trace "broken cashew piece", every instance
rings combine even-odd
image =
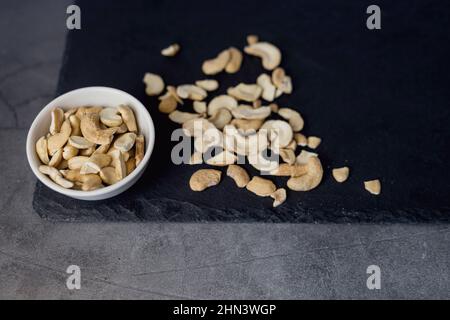
[[[296,157],[294,151],[291,149],[285,148],[283,148],[278,151],[280,151],[279,154],[283,161],[287,163],[288,164],[294,164],[296,160]]]
[[[296,164],[305,164],[308,162],[309,158],[313,157],[317,157],[318,155],[317,153],[311,152],[304,150],[303,149],[297,157],[296,160]]]
[[[117,138],[114,143],[113,145],[114,147],[122,152],[127,152],[134,146],[137,135],[135,133],[129,132],[131,133],[126,133]]]
[[[164,56],[168,57],[172,57],[174,56],[178,53],[180,49],[180,45],[176,43],[175,43],[161,50],[161,54]]]
[[[165,85],[163,79],[159,75],[151,73],[145,73],[143,80],[144,84],[145,83],[146,87],[145,91],[147,95],[152,96],[159,95],[164,89]]]
[[[167,94],[163,97],[160,97],[160,102],[158,108],[160,112],[168,114],[175,110],[177,107],[177,100],[171,94]]]
[[[256,35],[250,34],[252,35],[248,35],[246,38],[248,45],[251,45],[256,43],[259,42],[259,37]]]
[[[116,172],[114,167],[108,166],[109,167],[105,167],[100,170],[99,175],[103,182],[104,183],[108,185],[112,185],[120,181],[117,177]]]
[[[303,147],[307,145],[307,140],[306,136],[302,135],[304,134],[299,133],[295,133],[294,136],[295,141],[297,144],[298,145],[303,146]]]
[[[381,184],[379,180],[378,179],[374,179],[376,180],[364,181],[364,186],[366,190],[370,193],[374,195],[379,195],[381,192]]]
[[[278,167],[271,171],[270,172],[271,175],[278,176],[283,176],[298,177],[303,175],[307,173],[307,169],[306,165],[302,164],[295,164],[281,163]]]
[[[66,189],[72,188],[74,184],[71,182],[63,178],[62,174],[56,168],[44,165],[40,165],[42,166],[39,166],[39,171],[44,174],[48,176],[56,183],[64,188],[68,188]]]
[[[257,176],[254,176],[248,183],[246,186],[247,190],[248,190],[259,196],[264,197],[269,196],[275,192],[276,188],[275,184],[271,181]]]
[[[69,169],[74,170],[80,170],[84,163],[87,163],[85,162],[89,161],[89,157],[85,156],[75,156],[68,160],[68,165]]]
[[[255,84],[249,84],[241,83],[237,85],[238,86],[228,88],[227,93],[227,94],[236,98],[236,99],[245,101],[249,102],[253,102],[257,100],[261,95],[262,91],[262,89],[259,85]]]
[[[61,149],[59,149],[52,157],[49,162],[48,165],[48,166],[55,167],[55,168],[59,166],[59,165],[63,159],[62,154],[63,154],[63,150]]]
[[[189,120],[195,119],[201,117],[201,115],[197,113],[182,112],[182,111],[175,110],[169,114],[169,119],[174,122],[180,124],[182,124]]]
[[[194,101],[193,104],[193,108],[195,112],[201,114],[205,114],[207,111],[207,106],[206,102],[202,101]]]
[[[247,185],[250,180],[249,176],[245,169],[238,165],[232,164],[228,166],[227,172],[227,176],[231,177],[239,188],[243,188]]]
[[[123,123],[123,119],[122,118],[119,114],[119,112],[117,108],[104,108],[100,113],[100,119],[101,123],[102,123],[109,127],[119,127]]]
[[[47,140],[44,135],[36,142],[36,152],[41,162],[47,165],[49,162],[48,148],[47,144]]]
[[[281,53],[279,49],[271,43],[265,42],[258,42],[253,44],[252,44],[245,47],[244,50],[247,54],[259,57],[262,59],[262,63],[263,67],[267,70],[272,70],[279,66],[281,62]]]
[[[332,170],[332,174],[336,181],[340,183],[346,181],[349,175],[349,168],[345,166],[346,167],[336,168]]]
[[[233,109],[231,111],[233,115],[236,119],[255,120],[262,120],[270,116],[271,112],[271,111],[270,107],[262,107],[255,109],[250,106],[246,105],[239,105],[238,107]]]
[[[136,121],[135,116],[133,111],[129,106],[125,105],[120,105],[118,108],[119,113],[121,114],[122,118],[126,125],[128,129],[128,131],[133,132],[137,132],[138,130]]]
[[[287,197],[286,193],[286,189],[282,188],[278,189],[273,193],[270,196],[274,199],[273,206],[273,207],[277,207],[283,203],[284,203]]]
[[[300,113],[292,109],[288,108],[281,108],[278,110],[278,114],[283,118],[287,120],[291,126],[293,131],[297,132],[303,129],[304,123],[304,121]]]
[[[69,116],[69,119],[71,127],[72,128],[71,135],[78,136],[82,135],[81,134],[80,124],[81,122],[80,117],[79,119],[76,115],[73,115]]]
[[[51,115],[51,122],[49,130],[49,132],[53,135],[57,133],[59,133],[62,124],[65,119],[64,111],[60,108],[56,108],[52,110]]]
[[[86,149],[90,148],[94,146],[94,143],[90,141],[83,137],[79,136],[70,136],[68,140],[68,144],[73,147],[79,149]]]
[[[223,50],[223,51],[219,53],[217,57],[209,60],[207,60],[203,63],[202,68],[203,73],[207,75],[214,75],[223,71],[230,60],[231,56],[230,51],[228,50]]]
[[[228,50],[230,54],[230,59],[226,65],[224,70],[228,73],[232,74],[238,72],[241,66],[243,58],[243,56],[240,50],[234,47],[230,47]]]
[[[203,80],[197,80],[195,83],[195,85],[207,91],[213,91],[217,89],[219,85],[218,81],[213,79],[207,79]]]
[[[145,149],[145,139],[144,135],[139,135],[136,137],[135,144],[135,163],[136,167],[140,164],[144,157]]]
[[[202,191],[208,188],[209,187],[217,185],[220,182],[221,178],[221,171],[212,169],[201,169],[197,171],[191,176],[189,183],[190,187],[193,191]]]
[[[204,100],[207,96],[207,91],[202,88],[195,85],[185,84],[186,85],[181,85],[177,87],[176,92],[179,97],[183,99],[187,99],[199,101]]]
[[[321,163],[318,157],[310,157],[306,164],[306,174],[298,177],[292,177],[288,180],[287,185],[291,190],[298,191],[308,191],[313,189],[319,185],[322,179],[323,175],[323,171]]]
[[[312,149],[316,149],[319,146],[321,142],[321,138],[314,136],[309,136],[307,139],[307,143],[308,147]]]

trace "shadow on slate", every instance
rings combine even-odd
[[[132,2],[80,1],[82,16],[82,30],[69,32],[58,90],[58,94],[84,86],[101,85],[119,88],[137,97],[148,107],[156,125],[156,142],[149,167],[140,181],[128,191],[113,199],[97,202],[85,202],[69,199],[37,184],[33,204],[39,215],[46,219],[61,221],[159,221],[176,222],[217,221],[240,222],[362,222],[366,223],[405,222],[450,222],[450,171],[448,167],[450,132],[449,84],[450,56],[447,12],[450,7],[442,2],[433,4],[423,1],[411,1],[406,5],[390,1],[378,1],[382,10],[382,30],[371,31],[366,28],[366,3],[332,1],[322,4],[300,1],[220,1],[204,2],[172,1]],[[225,174],[220,185],[200,193],[192,192],[188,186],[189,177],[199,166],[174,166],[170,160],[170,151],[177,142],[170,142],[171,131],[178,127],[157,111],[157,100],[144,96],[143,73],[149,71],[162,75],[167,84],[177,85],[205,78],[201,71],[201,62],[229,46],[244,47],[246,35],[252,33],[279,46],[283,53],[282,65],[293,78],[295,90],[291,96],[284,95],[277,101],[279,105],[298,108],[306,120],[305,134],[319,136],[324,140],[318,149],[325,169],[324,180],[317,189],[306,193],[288,191],[288,201],[283,205],[273,210],[271,198],[260,198],[249,192],[237,188]],[[236,75],[220,74],[215,77],[224,89],[241,81],[251,83],[264,71],[258,59],[245,55],[242,70]],[[349,180],[342,184],[336,183],[330,173],[332,168],[345,165],[351,168]],[[380,177],[383,193],[376,198],[363,189],[363,181]],[[160,56],[160,50],[174,42],[180,43],[183,49],[174,59]],[[279,187],[285,186],[286,178],[273,179]],[[189,102],[182,109],[189,110]],[[253,175],[257,172],[247,167]]]

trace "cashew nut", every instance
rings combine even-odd
[[[229,50],[222,50],[217,57],[209,60],[204,61],[203,65],[202,66],[202,70],[205,74],[209,75],[213,75],[218,73],[224,70],[224,69],[230,60],[231,56],[231,54]]]
[[[73,187],[73,183],[63,178],[61,174],[56,168],[44,165],[39,166],[39,171],[44,174],[48,176],[56,183],[64,188],[71,188]]]
[[[230,111],[238,106],[236,99],[228,95],[220,95],[216,97],[215,97],[209,102],[208,107],[208,113],[209,115],[213,115],[219,110],[223,108],[230,110]]]
[[[63,159],[68,160],[78,155],[79,149],[70,145],[66,145],[63,149],[63,154],[62,152]]]
[[[367,191],[374,195],[379,195],[381,192],[381,184],[379,180],[377,178],[376,180],[364,181],[364,186]]]
[[[193,104],[193,108],[195,112],[201,114],[205,114],[207,111],[207,106],[206,102],[200,101],[194,101]]]
[[[48,152],[50,156],[54,155],[55,153],[65,145],[69,138],[72,130],[69,120],[65,120],[61,126],[60,132],[53,135],[48,138],[47,142]]]
[[[201,117],[201,115],[197,113],[182,112],[182,111],[175,110],[169,114],[169,119],[176,123],[181,124],[182,124],[189,120],[195,119]]]
[[[120,180],[124,179],[126,176],[127,170],[125,161],[122,153],[118,150],[114,150],[113,152],[112,159],[112,165],[114,166],[116,173],[117,178]]]
[[[248,102],[252,102],[256,100],[260,97],[262,92],[262,88],[259,85],[255,84],[249,84],[241,83],[237,85],[238,86],[228,88],[227,93],[232,96],[239,100],[243,100]]]
[[[161,98],[160,101],[158,108],[160,112],[168,114],[175,110],[177,107],[177,102],[174,96],[170,94],[166,96],[163,97],[165,98]]]
[[[284,69],[280,67],[279,67],[272,71],[272,81],[275,86],[280,90],[280,92],[288,94],[292,93],[293,88],[292,87],[292,81],[290,77],[286,75]]]
[[[206,160],[207,165],[218,166],[225,166],[233,164],[236,162],[237,158],[234,154],[228,151],[224,150],[218,154]]]
[[[236,119],[257,120],[262,120],[270,116],[271,112],[271,111],[270,107],[262,107],[255,109],[250,106],[246,105],[239,105],[239,106],[231,110],[231,111],[233,115]]]
[[[246,186],[247,190],[251,191],[257,195],[262,197],[269,196],[275,192],[276,188],[275,184],[271,181],[257,176],[254,176],[248,183]]]
[[[116,132],[118,128],[101,129],[99,120],[100,118],[98,113],[94,113],[84,115],[81,119],[80,128],[83,135],[87,140],[93,143],[101,145],[111,143],[113,136]],[[125,123],[126,121],[124,117]]]
[[[316,149],[319,146],[321,142],[321,138],[314,136],[309,136],[307,139],[307,143],[308,147],[312,149]]]
[[[92,153],[95,154],[106,154],[108,151],[110,147],[110,144],[104,144],[106,145],[101,145]]]
[[[209,187],[217,185],[220,182],[221,178],[221,171],[216,170],[212,169],[201,169],[197,171],[191,176],[189,183],[190,187],[193,191],[202,191]]]
[[[47,140],[44,135],[36,142],[36,152],[42,163],[47,164],[49,163],[49,159],[48,150]]]
[[[51,122],[49,130],[49,132],[53,135],[57,133],[59,133],[62,124],[65,119],[64,112],[61,108],[56,108],[52,110],[51,115]]]
[[[271,43],[265,42],[256,42],[258,43],[251,44],[243,49],[247,54],[259,57],[262,59],[262,63],[263,67],[267,70],[272,70],[276,68],[281,62],[281,53],[279,49]]]
[[[114,167],[109,166],[101,169],[99,173],[100,177],[104,183],[108,185],[112,185],[121,180],[117,178],[116,171]]]
[[[116,139],[113,145],[114,147],[122,152],[126,152],[128,151],[134,146],[137,135],[135,133],[129,132],[131,133],[126,133],[122,135]]]
[[[131,157],[125,162],[126,166],[126,176],[130,175],[135,169],[136,167],[136,159],[132,157]]]
[[[207,79],[203,80],[197,80],[195,83],[195,85],[207,91],[213,91],[217,89],[219,85],[218,81],[213,79]]]
[[[71,125],[72,130],[71,135],[78,136],[80,136],[81,135],[80,124],[81,123],[80,118],[79,119],[76,115],[72,115],[68,117]]]
[[[183,85],[178,86],[176,92],[179,97],[183,99],[187,99],[200,101],[205,99],[207,97],[207,93],[204,89],[199,87],[195,85],[187,84]]]
[[[241,51],[234,47],[230,47],[228,50],[230,54],[230,59],[226,65],[225,67],[225,71],[232,74],[238,72],[241,66],[243,58]]]
[[[289,121],[289,124],[291,125],[293,132],[297,132],[303,129],[304,123],[304,121],[299,112],[289,108],[280,108],[278,112],[279,115],[283,118]]]
[[[273,207],[277,207],[283,203],[284,203],[287,197],[286,193],[286,189],[282,188],[278,189],[273,193],[270,196],[274,199],[273,206]]]
[[[243,188],[247,185],[250,180],[249,176],[245,169],[238,165],[232,164],[228,166],[227,172],[227,176],[231,177],[239,188]]]
[[[145,73],[143,80],[144,84],[145,83],[146,87],[145,91],[147,95],[152,96],[159,95],[164,89],[165,85],[163,80],[159,75],[151,73]]]
[[[49,162],[48,165],[48,166],[57,168],[61,162],[63,158],[62,156],[63,152],[62,148],[61,150],[60,148],[52,157]]]
[[[79,149],[87,149],[93,147],[95,144],[93,142],[89,141],[85,138],[80,136],[70,136],[68,140],[68,144],[73,147]]]
[[[123,123],[123,119],[122,118],[119,114],[119,112],[117,108],[104,108],[100,113],[100,121],[104,124],[109,127],[118,127]]]
[[[161,50],[161,54],[164,56],[168,57],[172,57],[174,56],[178,53],[180,49],[180,45],[176,43],[175,43]]]
[[[322,179],[323,175],[323,171],[321,163],[318,157],[313,157],[309,158],[306,164],[306,174],[298,177],[292,177],[287,181],[287,185],[291,190],[298,191],[308,191],[317,187],[320,183]]]
[[[262,89],[262,97],[264,100],[272,102],[275,98],[276,88],[272,83],[270,76],[266,74],[261,74],[257,79],[257,83]]]
[[[345,166],[346,167],[336,168],[332,170],[332,174],[336,181],[340,183],[346,181],[349,175],[349,168]]]
[[[133,110],[128,106],[126,105],[120,105],[118,108],[123,120],[125,123],[128,129],[128,131],[133,132],[137,132],[138,130],[136,121]]]

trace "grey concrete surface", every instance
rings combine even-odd
[[[370,299],[407,298],[450,298],[449,265],[450,229],[448,225],[369,225],[247,224],[202,224],[112,223],[90,224],[52,223],[41,220],[33,210],[31,205],[35,179],[27,164],[25,153],[25,143],[28,126],[44,104],[50,100],[55,89],[64,43],[66,1],[23,1],[3,0],[0,5],[0,256],[0,299],[162,299],[178,298],[195,299],[248,299],[271,298],[277,299],[356,298]],[[81,267],[81,290],[70,291],[66,287],[66,268],[73,263]],[[381,267],[381,290],[368,290],[366,286],[366,268],[373,264]]]

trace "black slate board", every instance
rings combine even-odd
[[[196,2],[172,0],[168,1],[80,1],[82,16],[82,30],[69,32],[58,94],[80,87],[98,85],[116,87],[131,93],[147,105],[155,122],[157,138],[150,165],[141,180],[127,192],[113,199],[94,203],[73,200],[56,193],[37,183],[33,205],[38,214],[45,219],[75,221],[157,221],[180,222],[205,221],[338,222],[450,222],[450,171],[447,164],[450,147],[450,132],[449,83],[450,77],[448,3],[428,1],[377,1],[382,10],[382,30],[370,31],[365,27],[367,2],[361,1],[220,1]],[[168,84],[182,84],[203,78],[200,67],[203,60],[214,56],[222,49],[232,45],[242,48],[245,44],[245,36],[251,32],[279,46],[283,52],[283,65],[294,81],[294,94],[278,99],[279,105],[297,107],[307,121],[304,133],[322,137],[323,141],[318,150],[325,169],[324,180],[318,188],[308,193],[288,192],[288,202],[276,209],[271,209],[271,198],[263,199],[236,187],[230,179],[224,178],[219,186],[200,193],[191,192],[188,186],[189,176],[200,167],[172,165],[170,161],[170,134],[177,126],[157,111],[156,99],[146,97],[141,79],[145,70],[161,74]],[[258,60],[246,56],[241,71],[236,75],[221,74],[216,77],[225,88],[240,81],[251,82],[263,71]],[[344,184],[335,183],[329,169],[347,164],[351,169],[350,179]],[[376,198],[363,189],[363,180],[381,178],[382,194]],[[182,52],[175,58],[170,59],[160,56],[160,49],[176,41],[182,45]],[[279,187],[285,185],[285,179],[274,179]]]

